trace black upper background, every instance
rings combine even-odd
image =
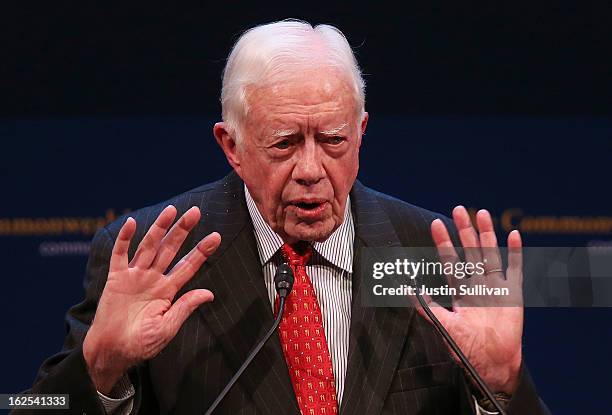
[[[8,31],[8,53],[2,65],[7,72],[1,79],[6,86],[0,110],[0,117],[16,117],[106,115],[217,113],[221,73],[227,53],[240,32],[253,25],[289,17],[301,18],[314,23],[331,23],[342,29],[354,47],[366,77],[368,110],[387,113],[440,114],[501,114],[547,116],[566,115],[608,115],[612,107],[612,6],[606,1],[453,2],[367,3],[298,2],[272,3],[255,2],[242,4],[233,2],[193,5],[168,1],[164,7],[138,2],[37,2],[3,7],[3,25]]]

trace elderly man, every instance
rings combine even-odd
[[[360,301],[360,277],[354,271],[363,247],[412,246],[448,246],[455,231],[465,247],[497,247],[490,215],[484,210],[477,214],[479,233],[473,228],[465,208],[456,207],[451,220],[367,189],[357,181],[360,145],[369,118],[364,109],[364,83],[350,47],[340,31],[328,25],[314,27],[299,21],[283,21],[253,28],[242,35],[231,52],[224,72],[222,95],[223,121],[214,125],[213,133],[234,171],[220,181],[203,186],[111,224],[96,234],[87,269],[85,300],[67,313],[69,331],[63,351],[43,363],[32,393],[69,393],[71,407],[78,413],[166,413],[189,414],[204,412],[273,321],[276,301],[273,276],[280,263],[288,260],[296,272],[296,285],[287,300],[287,313],[278,335],[272,338],[216,411],[227,414],[461,414],[483,413],[486,405],[429,322],[411,308],[365,308]],[[436,307],[436,313],[489,386],[513,414],[536,414],[545,412],[523,365],[521,352],[522,308],[451,310]],[[521,247],[520,235],[515,231],[509,235],[508,246]]]

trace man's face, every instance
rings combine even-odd
[[[259,210],[268,224],[289,244],[299,240],[323,241],[342,223],[348,194],[356,178],[359,165],[358,157],[362,134],[367,124],[367,114],[362,117],[356,109],[354,93],[344,74],[331,71],[304,71],[289,80],[248,90],[249,113],[242,127],[242,142],[231,150],[222,145],[230,162],[246,184]]]

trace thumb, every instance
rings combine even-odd
[[[164,329],[168,339],[172,339],[186,320],[197,307],[206,302],[211,302],[214,298],[213,294],[211,291],[204,289],[194,289],[182,295],[170,308],[164,315],[163,320]]]
[[[455,317],[454,313],[449,311],[437,303],[433,301],[427,295],[427,299],[425,299],[426,304],[433,315],[434,318],[437,319],[447,332],[454,338],[454,334],[452,333],[451,320]],[[433,326],[435,326],[435,324],[429,316],[423,306],[417,302],[416,309],[417,313]],[[451,347],[448,347],[449,351],[456,362],[460,362],[459,358],[452,349]]]
[[[448,330],[449,323],[452,317],[452,313],[431,299],[429,295],[425,294],[421,296],[431,312],[438,321]],[[431,324],[434,324],[424,308],[419,301],[415,300],[415,306],[417,313]]]

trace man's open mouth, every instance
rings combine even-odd
[[[291,202],[290,205],[294,207],[294,211],[297,216],[305,220],[319,220],[326,211],[327,210],[328,202],[323,199],[305,199],[303,200],[296,200]]]
[[[302,209],[309,210],[313,210],[320,206],[322,204],[319,202],[298,202],[294,205]]]

